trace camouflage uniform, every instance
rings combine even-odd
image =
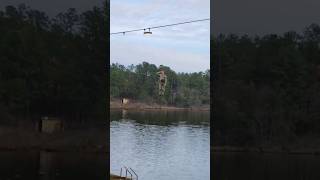
[[[161,70],[156,74],[159,74],[159,93],[160,97],[162,95],[164,95],[166,83],[167,83],[167,76],[165,75],[163,70]]]

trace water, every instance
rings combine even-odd
[[[50,180],[71,180],[69,179],[102,180],[107,179],[108,175],[108,163],[109,161],[107,153],[90,153],[80,152],[82,149],[74,149],[76,152],[51,152],[31,150],[24,150],[20,149],[16,151],[7,151],[1,148],[0,155],[0,180]],[[71,150],[76,143],[80,142],[79,138],[97,139],[97,143],[104,141],[108,138],[100,136],[106,131],[100,122],[84,123],[68,123],[65,127],[64,134],[57,134],[49,139],[54,142],[62,142],[68,145]],[[26,135],[25,141],[33,141],[34,131],[37,131],[36,125],[31,122],[27,122],[19,126],[0,126],[0,140],[6,141],[5,137],[8,137],[10,142],[11,140],[9,136],[13,136],[12,131],[20,135],[12,139],[18,139],[19,141],[11,143],[13,144],[20,143],[20,139]],[[44,136],[49,136],[48,134],[44,134]],[[65,137],[67,141],[63,141]],[[91,142],[95,145],[96,142]]]
[[[20,179],[27,180],[53,180],[57,179],[61,180],[80,179],[86,179],[99,180],[106,179],[107,175],[107,163],[108,161],[105,155],[94,153],[86,153],[64,152],[32,152],[14,151],[12,152],[0,152],[0,180],[16,180]]]
[[[206,180],[210,180],[210,143],[209,112],[164,112],[146,111],[142,112],[126,111],[111,111],[110,138],[110,155],[111,173],[120,174],[120,167],[127,166],[133,168],[138,175],[140,180],[147,180],[151,179],[164,180],[172,180],[176,179],[191,180],[198,180],[196,179]]]
[[[277,154],[245,153],[223,153],[215,152],[213,155],[213,167],[214,171],[212,171],[213,179],[222,180],[289,180],[320,180],[320,156],[308,155],[301,155]]]

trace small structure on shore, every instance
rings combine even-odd
[[[62,120],[58,118],[48,117],[42,117],[38,126],[39,128],[39,132],[50,133],[56,132],[63,131],[64,128]]]
[[[129,103],[129,99],[125,98],[122,98],[121,103],[123,105],[125,105]]]

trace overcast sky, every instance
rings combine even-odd
[[[125,35],[114,35],[110,36],[111,58],[109,63],[119,63],[127,66],[131,64],[135,65],[144,61],[155,64],[158,66],[162,64],[168,66],[172,69],[178,72],[193,72],[204,71],[210,68],[210,21],[206,21],[197,23],[152,30],[152,35],[146,36],[141,32],[129,33]],[[153,26],[169,24],[210,17],[210,0],[111,0],[110,5],[111,10],[110,15],[110,32],[115,32],[139,28],[143,28]]]
[[[259,35],[273,33],[282,33],[291,30],[301,32],[304,28],[312,23],[316,23],[320,24],[320,0],[214,0],[212,5],[214,20],[213,19],[214,26],[213,30],[215,34],[220,33],[225,33],[248,34],[253,35],[257,34]]]
[[[195,19],[207,18],[210,14],[210,5],[211,5],[213,28],[211,29],[215,34],[222,33],[251,34],[249,35],[273,33],[282,33],[290,30],[301,31],[307,26],[312,23],[316,23],[320,24],[320,0],[213,0],[210,4],[210,0],[111,0],[111,32],[126,30],[127,29],[166,24]],[[209,23],[205,22],[155,30],[153,30],[153,36],[145,37],[139,33],[128,34],[125,36],[111,36],[111,62],[118,62],[126,65],[139,63],[143,61],[147,61],[158,65],[162,64],[167,65],[178,71],[190,72],[208,69],[209,65]],[[105,0],[0,0],[0,8],[2,9],[7,5],[16,5],[21,3],[25,3],[35,9],[42,10],[52,16],[71,7],[76,8],[80,12],[90,9],[94,6],[100,6]]]
[[[33,9],[35,9],[43,11],[47,13],[50,17],[57,15],[57,14],[66,10],[69,8],[75,8],[79,11],[77,12],[82,12],[91,9],[95,6],[102,7],[104,0],[0,0],[0,9],[4,9],[5,6],[10,5],[18,5],[23,3],[29,6]]]

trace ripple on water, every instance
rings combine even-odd
[[[120,121],[111,121],[110,145],[111,167],[111,172],[116,173],[120,173],[120,167],[125,165],[133,168],[138,174],[140,180],[149,179],[167,180],[177,178],[186,180],[203,179],[210,179],[210,150],[209,127],[199,124],[194,125],[185,122],[165,125],[159,125],[138,123],[133,120],[122,120]]]

